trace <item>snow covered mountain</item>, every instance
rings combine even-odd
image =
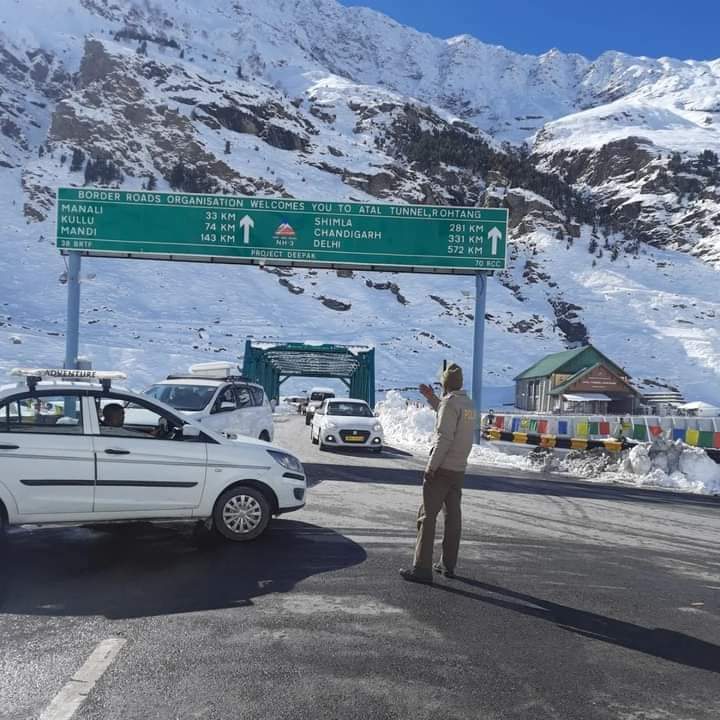
[[[511,267],[492,281],[488,309],[487,380],[499,389],[542,354],[588,339],[624,366],[639,384],[677,386],[689,397],[720,401],[720,310],[717,287],[720,262],[720,63],[640,58],[609,52],[594,61],[553,50],[539,57],[520,55],[466,36],[442,40],[414,31],[368,9],[343,7],[333,0],[207,0],[201,7],[191,0],[55,0],[51,13],[43,0],[6,0],[0,7],[0,207],[0,372],[18,362],[56,362],[62,357],[64,304],[63,261],[52,245],[54,193],[58,185],[108,184],[126,187],[340,199],[508,206],[513,230]],[[127,368],[136,386],[199,359],[239,356],[245,336],[370,342],[379,346],[379,386],[400,388],[426,379],[446,356],[471,361],[473,283],[466,278],[282,270],[89,260],[83,290],[82,348],[99,365]]]

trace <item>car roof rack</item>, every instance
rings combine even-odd
[[[14,368],[9,374],[13,376],[24,377],[30,390],[35,390],[38,383],[44,380],[58,380],[91,382],[96,381],[100,383],[104,391],[109,391],[113,380],[126,380],[128,375],[119,371],[109,371],[57,368]]]
[[[259,384],[250,378],[240,375],[231,375],[223,377],[218,377],[206,376],[195,374],[171,374],[166,377],[166,380],[211,380],[219,383],[230,382],[244,382],[254,384]]]

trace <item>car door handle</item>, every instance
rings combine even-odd
[[[8,444],[0,444],[0,450],[15,450],[20,449],[20,445]]]
[[[130,454],[130,451],[128,450],[113,448],[109,448],[105,450],[106,455],[107,454],[118,455],[125,455]]]

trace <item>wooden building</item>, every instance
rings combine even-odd
[[[612,414],[633,414],[641,403],[640,393],[630,384],[630,378],[624,370],[610,360],[590,344],[579,348],[549,355],[516,377],[516,395],[515,404],[517,408],[534,412],[569,414],[579,413],[603,415]]]

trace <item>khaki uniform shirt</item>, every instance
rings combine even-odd
[[[464,390],[450,392],[443,396],[438,405],[434,440],[433,447],[426,470],[433,473],[440,468],[461,473],[466,470],[468,457],[473,445],[476,422],[476,415],[472,401]]]

